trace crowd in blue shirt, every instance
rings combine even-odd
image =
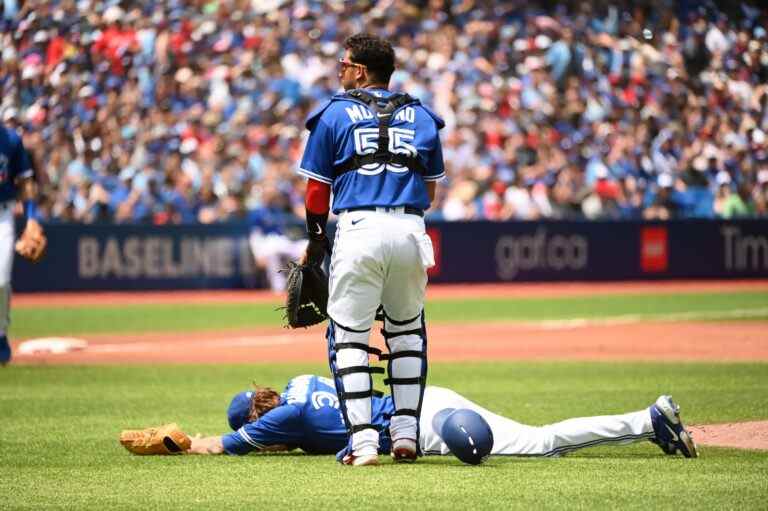
[[[455,220],[652,218],[766,216],[768,211],[768,14],[758,3],[718,2],[561,2],[553,8],[538,2],[489,2],[478,0],[383,0],[358,2],[299,0],[120,1],[74,0],[0,0],[0,114],[4,123],[19,130],[43,182],[40,215],[48,222],[180,223],[242,221],[263,207],[299,219],[303,214],[304,180],[296,174],[307,132],[302,128],[309,111],[338,90],[337,65],[344,37],[365,29],[389,38],[395,47],[399,66],[390,85],[421,99],[447,122],[442,135],[447,178],[430,213],[431,218]]]

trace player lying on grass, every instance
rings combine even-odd
[[[338,398],[332,380],[316,376],[304,375],[292,379],[281,395],[269,388],[258,387],[238,394],[233,398],[228,410],[228,421],[234,432],[227,435],[189,438],[175,428],[168,426],[142,431],[126,431],[121,436],[121,440],[128,449],[142,454],[164,454],[184,451],[197,454],[245,454],[255,451],[278,451],[299,448],[310,454],[332,454],[345,448],[349,440],[339,410]],[[621,415],[579,418],[541,427],[527,426],[492,413],[450,390],[437,387],[428,387],[420,420],[420,447],[425,454],[448,454],[449,450],[432,428],[432,419],[437,412],[446,408],[467,408],[477,411],[491,426],[495,438],[492,454],[526,456],[559,456],[578,449],[608,443],[622,444],[646,439],[658,444],[667,455],[679,452],[687,457],[697,457],[696,447],[680,420],[677,405],[667,396],[662,396],[648,409]],[[375,424],[381,428],[381,453],[389,453],[390,443],[386,426],[394,408],[390,396],[375,397],[373,412]]]
[[[255,386],[253,390],[242,392],[234,396],[228,409],[228,422],[234,432],[225,435],[189,438],[172,425],[146,430],[123,431],[120,442],[133,452],[140,454],[167,454],[178,452],[197,454],[227,454],[241,455],[256,451],[275,451],[300,449],[309,454],[334,454],[346,448],[348,439],[333,381],[320,376],[304,375],[291,379],[281,395],[269,388]],[[698,457],[696,446],[679,417],[679,408],[669,396],[661,396],[649,408],[620,415],[575,418],[542,427],[528,426],[492,413],[449,389],[429,386],[426,390],[420,421],[420,448],[425,454],[448,455],[450,450],[432,428],[433,417],[441,410],[448,408],[467,408],[477,412],[491,425],[494,441],[492,454],[522,456],[560,456],[579,449],[606,444],[625,444],[648,439],[668,454],[680,453],[687,457]],[[387,427],[394,408],[390,395],[373,398],[373,422],[380,430],[380,453],[388,454],[391,444]]]

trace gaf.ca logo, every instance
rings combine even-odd
[[[532,270],[547,271],[582,270],[586,268],[588,261],[588,241],[586,237],[578,235],[549,235],[545,228],[539,227],[533,235],[503,236],[498,239],[495,252],[498,276],[505,281],[515,278],[519,272]]]

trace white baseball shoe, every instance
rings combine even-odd
[[[418,456],[417,451],[417,445],[415,440],[407,438],[401,438],[393,442],[391,450],[391,456],[396,463],[410,463],[415,462]]]
[[[348,454],[343,457],[341,462],[343,465],[354,466],[374,466],[379,464],[378,459],[378,454],[375,454],[356,456],[353,454]]]

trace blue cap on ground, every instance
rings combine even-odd
[[[245,391],[237,394],[233,397],[227,411],[228,421],[229,425],[232,430],[237,430],[248,422],[251,400],[253,393],[252,391]]]
[[[466,464],[477,465],[485,461],[491,453],[493,446],[493,433],[487,421],[478,413],[469,409],[459,409],[450,411],[446,409],[438,412],[433,420],[433,428],[438,422],[442,423],[440,428],[436,429],[452,454]]]

